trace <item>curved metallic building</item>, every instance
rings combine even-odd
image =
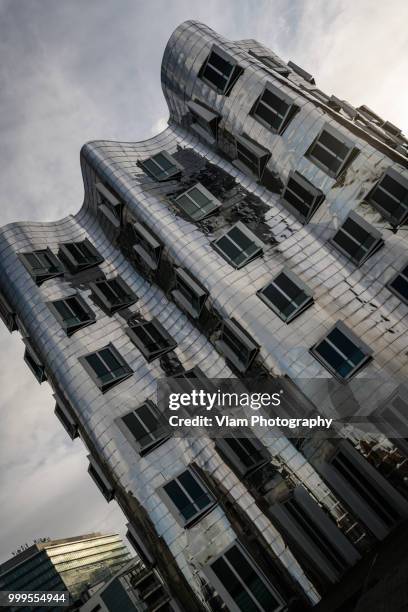
[[[315,378],[347,385],[351,378],[365,377],[371,381],[358,401],[378,401],[400,418],[406,396],[408,329],[408,261],[406,229],[408,214],[408,142],[398,129],[365,106],[357,108],[316,88],[313,77],[291,62],[287,63],[255,41],[230,42],[198,22],[179,25],[166,46],[162,64],[162,85],[170,113],[168,129],[147,141],[135,143],[88,142],[80,153],[86,199],[79,213],[54,223],[14,223],[0,230],[0,267],[1,315],[11,331],[18,328],[26,345],[26,361],[40,382],[47,379],[55,393],[57,415],[72,438],[79,434],[90,451],[90,472],[107,499],[116,498],[129,520],[129,537],[146,565],[154,565],[173,599],[159,610],[217,610],[244,611],[303,610],[315,605],[377,542],[385,539],[408,515],[404,474],[405,441],[382,434],[363,441],[346,427],[340,440],[291,441],[286,438],[262,439],[241,450],[204,437],[196,439],[167,438],[154,429],[157,379],[193,370],[211,378],[249,375],[285,376],[289,387],[311,407],[319,405],[318,390],[307,382]],[[396,461],[392,475],[381,467],[391,458]]]

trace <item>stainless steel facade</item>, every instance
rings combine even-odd
[[[175,30],[165,50],[162,65],[162,87],[170,110],[169,128],[153,138],[139,143],[90,142],[80,152],[86,199],[79,213],[54,223],[14,223],[0,231],[0,288],[4,298],[2,311],[10,329],[18,328],[28,347],[27,359],[40,379],[47,378],[55,392],[59,410],[71,435],[80,435],[91,452],[91,471],[108,499],[115,497],[127,516],[142,554],[157,566],[175,600],[184,610],[216,610],[220,596],[232,612],[241,609],[208,567],[238,540],[261,576],[263,572],[279,594],[278,610],[297,599],[307,606],[318,602],[321,593],[358,559],[375,540],[385,537],[393,525],[357,493],[348,494],[331,462],[340,451],[317,439],[303,449],[285,438],[261,440],[269,452],[274,473],[262,490],[237,475],[209,438],[170,439],[141,458],[117,424],[118,419],[155,396],[157,380],[166,374],[166,363],[159,359],[147,361],[126,332],[128,318],[134,315],[145,320],[156,318],[177,343],[174,354],[185,371],[197,366],[210,378],[236,376],[236,370],[216,348],[218,327],[188,314],[172,296],[175,269],[183,268],[207,293],[204,317],[213,322],[234,319],[260,347],[254,365],[271,376],[283,375],[296,380],[312,404],[319,402],[307,380],[332,376],[310,350],[340,321],[370,350],[370,359],[358,375],[378,382],[357,399],[363,403],[398,390],[407,378],[407,303],[387,285],[408,263],[406,231],[371,203],[369,195],[389,168],[399,176],[403,189],[408,177],[407,139],[365,107],[357,109],[318,90],[309,78],[254,41],[229,42],[202,24],[188,21]],[[178,523],[159,494],[161,487],[192,463],[219,503],[203,518],[188,530]],[[97,269],[57,276],[37,285],[20,258],[22,253],[48,248],[57,256],[61,244],[88,238],[103,259]],[[315,302],[301,316],[286,324],[256,294],[285,267],[310,287]],[[390,500],[396,523],[408,515],[404,491],[398,490],[373,465],[372,457],[356,438],[344,431],[347,457],[361,480]],[[332,245],[331,239],[353,211],[380,233],[384,244],[358,266]],[[263,255],[235,269],[209,244],[234,226],[238,220],[263,238]],[[83,364],[83,357],[112,343],[132,372],[121,383],[102,393]],[[308,223],[303,224],[282,200],[282,190],[295,170],[325,197]],[[118,274],[138,297],[137,302],[110,315],[92,298],[90,284],[103,276],[109,280]],[[206,220],[191,222],[173,200],[198,181],[221,201],[220,212]],[[267,128],[252,112],[265,87],[281,92],[294,108],[281,134]],[[47,303],[77,293],[95,314],[93,322],[68,336]],[[350,159],[337,177],[314,156],[313,148],[323,129],[350,148]],[[325,536],[296,523],[304,538],[295,543],[285,531],[284,511],[277,509],[295,489],[297,508],[323,521]],[[213,49],[233,67],[231,86],[222,95],[205,78],[203,70]],[[182,167],[178,175],[164,182],[151,179],[140,163],[164,150]],[[134,228],[150,233],[161,249],[160,264],[134,250]],[[329,547],[343,551],[343,567],[329,562]],[[249,170],[236,151],[240,145],[256,160]],[[395,453],[395,447],[383,436],[379,442],[383,453]],[[321,538],[330,544],[325,553]]]

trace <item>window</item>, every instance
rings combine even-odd
[[[110,343],[105,347],[80,358],[80,361],[100,389],[104,393],[113,386],[119,383],[132,375],[133,371],[124,360],[114,346]]]
[[[381,408],[376,411],[375,416],[379,418],[379,429],[384,432],[393,443],[406,455],[408,455],[408,434],[407,430],[408,424],[408,386],[400,385],[396,391],[385,401]],[[373,422],[378,423],[378,418]]]
[[[143,456],[168,439],[170,435],[158,409],[151,401],[148,400],[132,412],[124,416],[118,421],[124,434],[140,455]]]
[[[285,64],[280,62],[272,57],[263,55],[259,55],[253,51],[249,50],[249,54],[254,57],[263,64],[267,67],[277,72],[282,76],[286,77],[290,74],[290,70],[288,68]]]
[[[259,351],[259,346],[253,340],[234,319],[223,321],[220,338],[216,342],[216,346],[226,358],[230,360],[241,373],[245,373],[252,363]]]
[[[88,239],[86,239],[80,242],[76,242],[61,244],[59,249],[58,256],[68,268],[71,273],[76,273],[102,263],[104,259]]]
[[[159,264],[162,250],[162,246],[150,232],[143,226],[139,222],[135,222],[133,225],[134,234],[136,242],[133,248],[136,253],[151,270],[156,270]]]
[[[51,251],[47,246],[47,248],[30,252],[20,253],[19,256],[25,266],[37,284],[39,285],[46,280],[63,275],[63,268],[57,257]]]
[[[408,304],[408,263],[401,271],[392,278],[387,285],[390,291],[394,293],[398,297],[405,303]]]
[[[130,327],[126,329],[129,336],[148,362],[152,361],[157,358],[162,356],[175,348],[177,344],[156,318],[149,321],[130,321]]]
[[[311,352],[317,360],[329,370],[334,376],[342,381],[349,379],[353,376],[365,365],[372,359],[372,350],[359,339],[339,320],[328,334],[313,347],[312,346]]]
[[[197,522],[202,516],[214,507],[216,503],[213,497],[205,485],[196,473],[190,468],[188,468],[175,478],[163,486],[160,491],[166,504],[172,513],[181,525],[186,528]]]
[[[217,590],[230,612],[275,612],[286,609],[283,599],[275,588],[269,582],[254,562],[238,543],[234,542],[218,557],[207,565],[204,571],[213,587]]]
[[[208,295],[207,291],[201,288],[191,276],[181,268],[177,268],[176,271],[175,288],[172,292],[172,295],[175,301],[187,312],[194,318],[198,318],[201,313]]]
[[[322,191],[313,186],[310,182],[297,171],[290,171],[288,180],[282,194],[282,204],[291,212],[303,223],[308,223],[323,201],[325,196]]]
[[[381,233],[374,228],[361,217],[352,211],[333,237],[329,240],[332,245],[359,267],[384,244]]]
[[[336,178],[347,166],[355,155],[357,150],[356,150],[352,141],[330,125],[326,124],[322,129],[305,155],[320,168],[329,175]]]
[[[271,152],[244,136],[236,136],[236,158],[233,162],[233,164],[246,173],[249,170],[256,179],[261,179],[267,163],[271,156]]]
[[[73,440],[79,436],[78,428],[78,424],[72,416],[70,412],[65,405],[66,401],[56,395],[55,394],[56,403],[55,407],[54,412],[60,422],[72,440]]]
[[[187,106],[190,112],[192,120],[191,127],[197,134],[213,144],[217,141],[218,133],[218,125],[220,116],[213,111],[204,106],[203,104],[196,100],[187,102]]]
[[[245,477],[258,468],[266,464],[271,460],[267,450],[257,438],[251,438],[244,436],[245,437],[217,438],[215,441],[216,448],[221,451],[221,454],[225,456],[237,470],[241,477]]]
[[[375,187],[367,195],[366,200],[374,206],[382,215],[386,219],[390,222],[394,228],[406,222],[408,218],[408,179],[392,168],[389,168],[382,177]]]
[[[304,80],[313,85],[315,84],[315,80],[313,76],[309,73],[293,62],[289,60],[288,65],[293,71],[304,79]]]
[[[102,182],[97,182],[95,185],[97,191],[99,195],[99,209],[109,222],[117,228],[121,226],[123,204],[110,189],[108,189]]]
[[[78,330],[95,322],[95,315],[84,300],[80,295],[73,295],[66,298],[47,303],[49,307],[67,334],[69,336]]]
[[[255,258],[262,254],[264,245],[243,223],[237,222],[235,225],[219,238],[212,242],[212,246],[233,266],[238,269],[244,266]]]
[[[114,499],[114,490],[110,483],[104,474],[99,464],[95,461],[91,455],[88,455],[87,457],[89,461],[88,472],[103,495],[108,503]]]
[[[145,172],[154,179],[160,182],[177,178],[182,172],[183,168],[176,160],[176,159],[165,151],[162,151],[145,160],[140,162],[140,165]]]
[[[222,205],[204,186],[198,183],[174,199],[177,205],[188,217],[194,221],[198,221],[206,217],[217,210]]]
[[[28,338],[22,338],[25,345],[24,360],[34,375],[37,380],[40,384],[48,379],[45,371],[45,367],[40,358],[37,354],[33,346]]]
[[[270,83],[267,83],[261,95],[257,100],[250,113],[262,124],[276,133],[281,134],[284,130],[298,109],[291,98]]]
[[[146,545],[146,539],[144,533],[142,537],[136,528],[130,523],[126,524],[127,530],[126,536],[129,541],[132,545],[137,554],[141,559],[146,566],[150,566],[154,564],[155,561],[149,550]]]
[[[284,269],[267,285],[256,294],[286,323],[290,322],[312,305],[314,301],[311,290],[295,275],[287,269]]]
[[[234,84],[243,71],[234,59],[217,46],[213,45],[212,49],[203,66],[200,72],[200,76],[202,80],[220,94],[225,95],[229,95]]]
[[[122,279],[119,275],[116,277],[111,279],[98,281],[89,285],[96,302],[111,315],[119,310],[135,303],[138,299],[138,297]]]
[[[0,317],[6,326],[9,331],[12,332],[18,330],[17,319],[16,314],[8,301],[4,295],[0,292]]]

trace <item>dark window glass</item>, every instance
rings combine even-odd
[[[365,363],[370,359],[370,355],[365,353],[362,349],[337,326],[311,351],[317,355],[315,356],[321,357],[328,366],[332,370],[339,376],[344,379],[349,377],[354,373]]]
[[[211,506],[213,502],[209,495],[190,470],[186,470],[176,478],[163,486],[165,491],[179,511],[186,522],[193,518],[197,517],[205,510]]]

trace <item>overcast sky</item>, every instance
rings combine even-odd
[[[313,74],[320,89],[357,105],[364,103],[408,133],[408,39],[406,31],[408,20],[408,1],[400,0],[170,0],[0,0],[0,226],[14,220],[55,220],[80,209],[83,193],[79,164],[79,149],[84,142],[97,139],[142,140],[164,128],[168,115],[160,87],[160,62],[165,45],[174,28],[187,18],[202,21],[230,39],[256,38],[286,59],[291,59]],[[53,403],[48,385],[39,386],[22,360],[24,346],[16,332],[11,337],[2,325],[0,329],[0,498],[0,563],[20,544],[39,536],[64,537],[96,530],[124,530],[124,521],[114,502],[108,506],[86,472],[87,462],[80,440],[71,443],[53,413]]]

